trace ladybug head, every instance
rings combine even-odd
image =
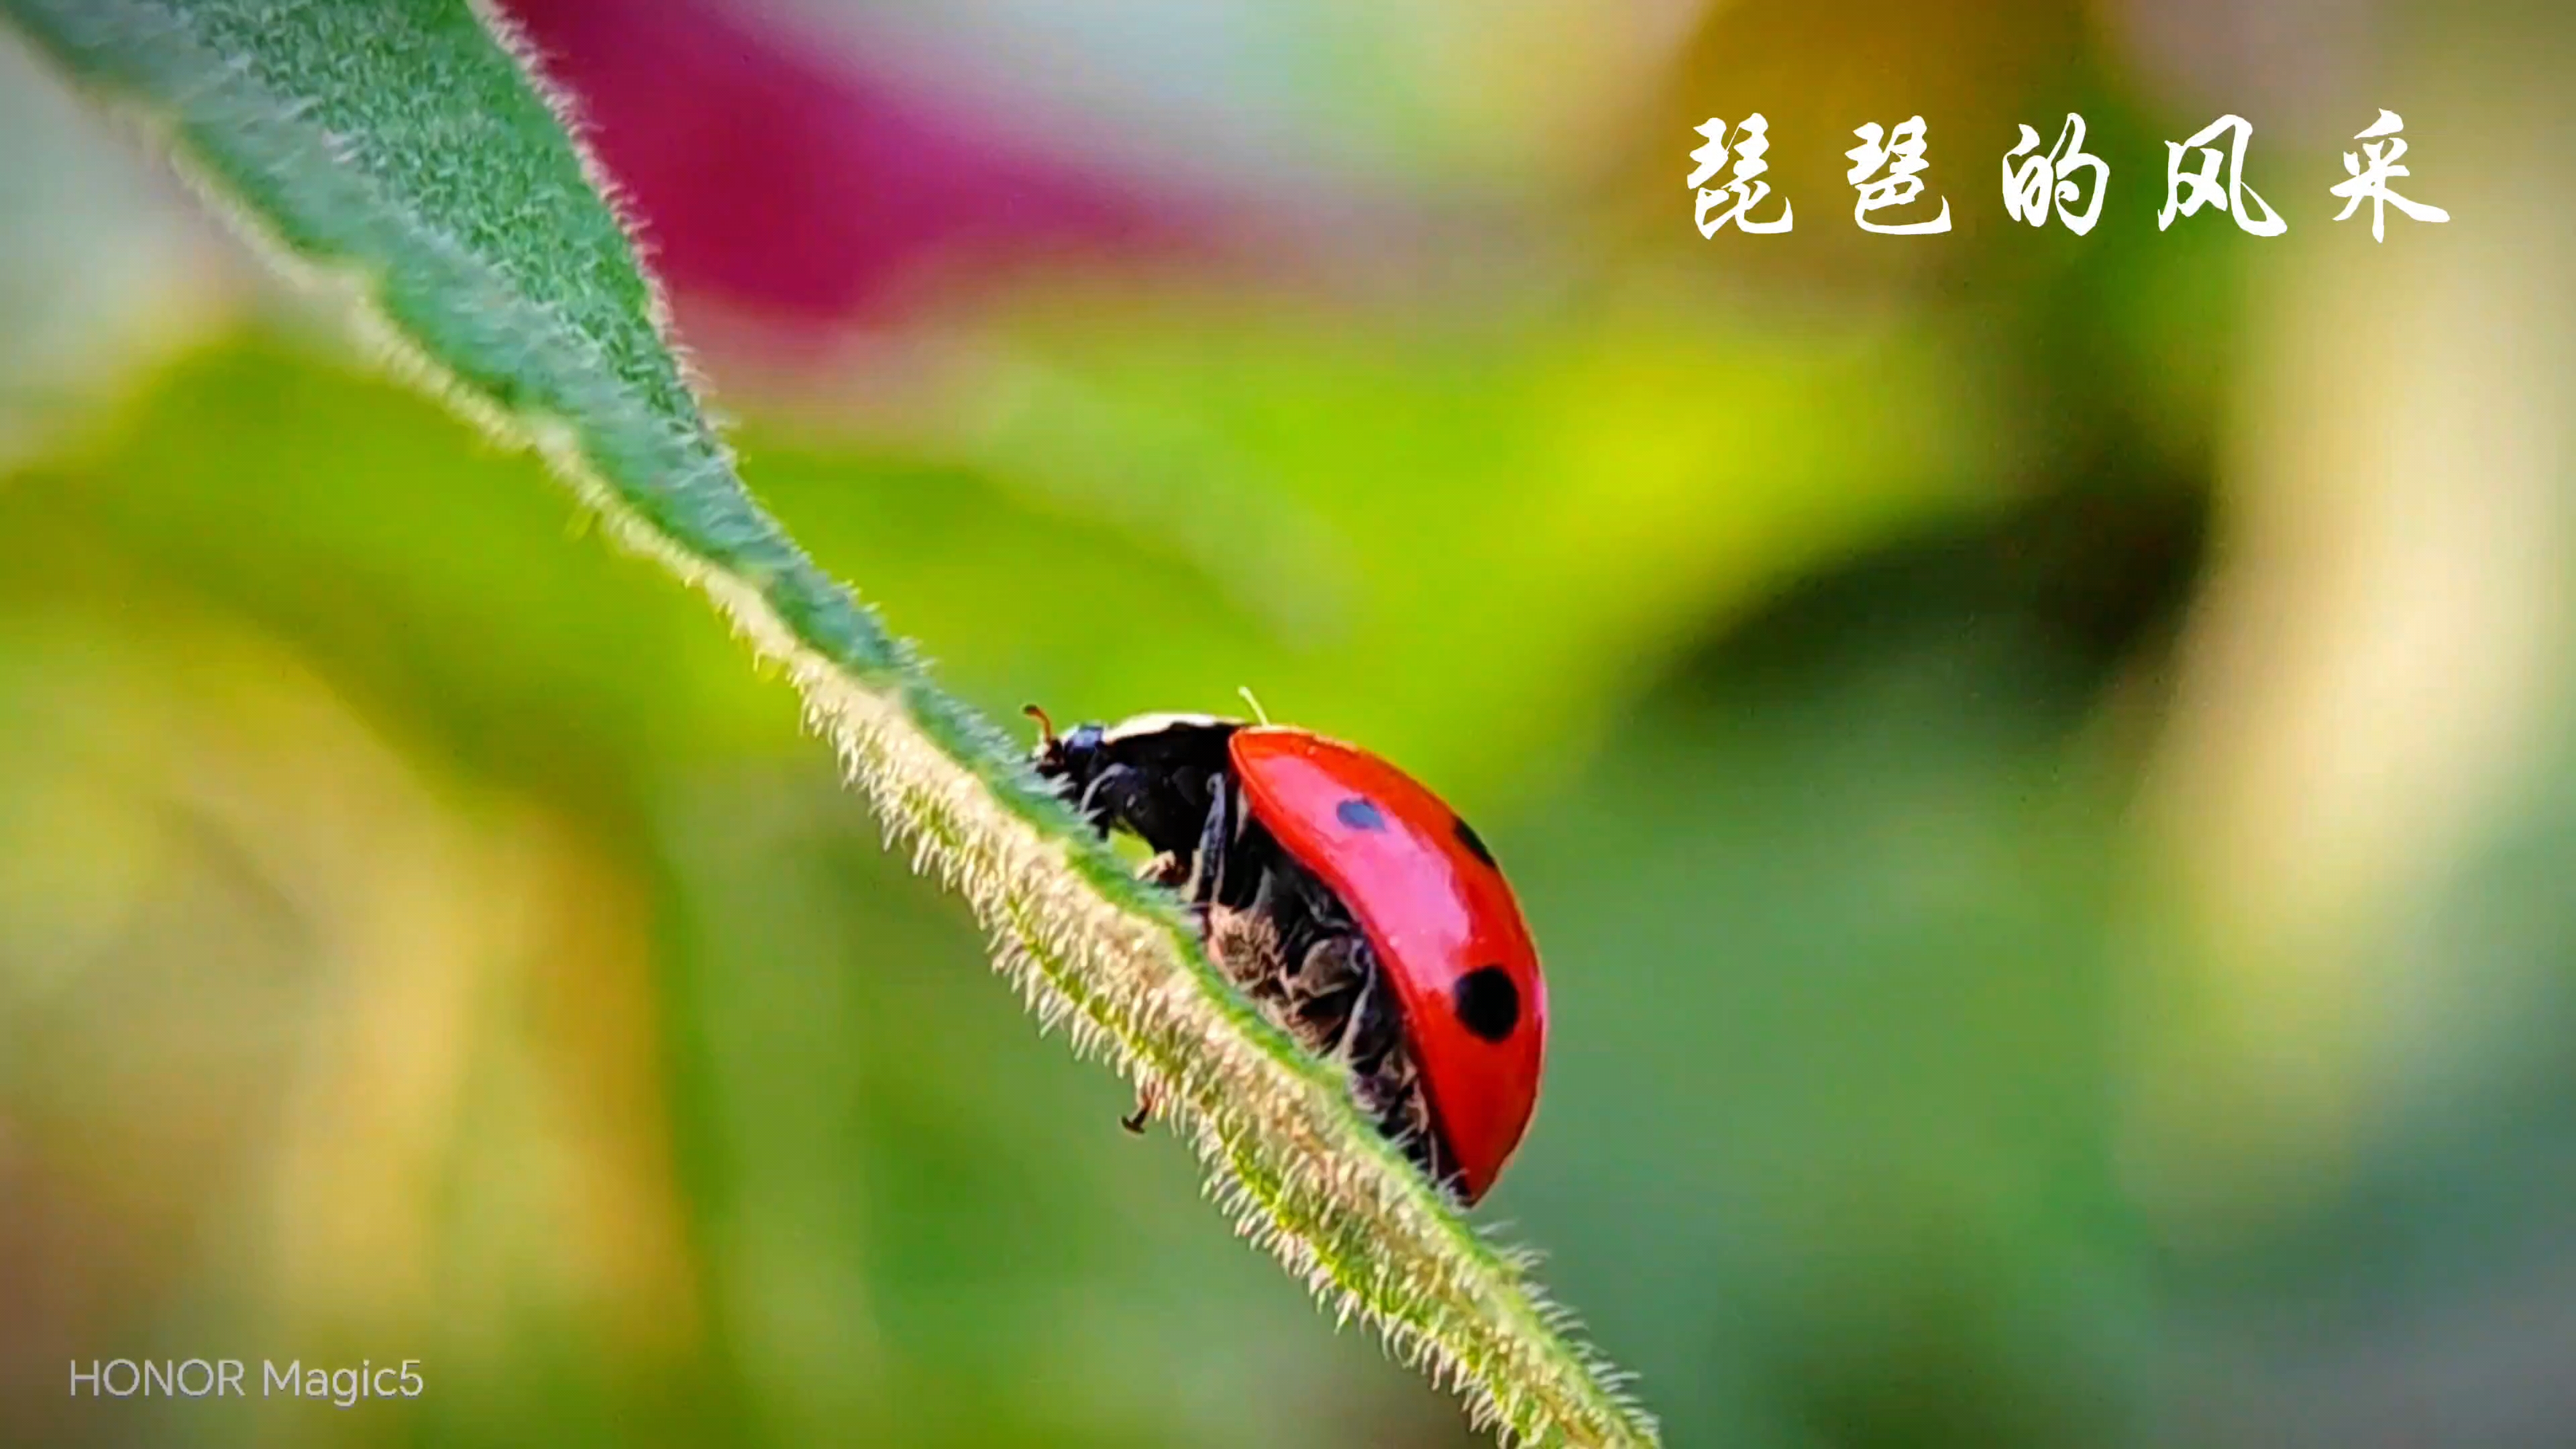
[[[1136,836],[1155,851],[1186,858],[1203,833],[1215,795],[1212,783],[1228,769],[1228,742],[1238,723],[1202,716],[1163,714],[1137,715],[1112,726],[1089,722],[1059,735],[1042,711],[1031,705],[1027,710],[1040,724],[1041,738],[1029,757],[1036,775],[1106,835],[1118,830]]]
[[[1070,798],[1078,798],[1105,765],[1104,728],[1096,723],[1085,723],[1060,736],[1042,709],[1030,704],[1024,711],[1039,722],[1041,738],[1030,759],[1038,775]]]

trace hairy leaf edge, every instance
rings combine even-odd
[[[1655,1444],[1655,1422],[1624,1390],[1631,1379],[1576,1337],[1580,1324],[1528,1277],[1536,1255],[1489,1241],[1464,1221],[1349,1106],[1341,1083],[1299,1051],[1221,979],[1169,902],[1146,890],[1012,757],[999,757],[990,725],[932,687],[899,640],[886,661],[844,659],[798,630],[767,589],[700,555],[641,511],[592,460],[571,420],[507,406],[434,357],[395,320],[368,264],[300,250],[220,180],[222,169],[155,108],[70,66],[75,83],[145,134],[198,196],[285,277],[341,303],[363,346],[392,373],[428,393],[505,449],[535,451],[626,549],[649,557],[708,597],[764,663],[784,669],[803,699],[806,725],[834,745],[846,773],[879,809],[889,845],[908,840],[914,866],[964,897],[990,936],[994,968],[1017,988],[1044,1030],[1062,1028],[1073,1046],[1165,1097],[1167,1113],[1209,1173],[1205,1189],[1241,1234],[1279,1259],[1342,1324],[1355,1315],[1374,1325],[1395,1357],[1462,1397],[1472,1421],[1516,1444]],[[557,118],[590,185],[615,216],[647,284],[651,324],[705,418],[703,380],[673,335],[667,306],[620,192],[591,154],[575,104],[544,76],[526,37],[486,0],[470,0],[474,13]],[[709,418],[709,441],[744,509],[755,511]],[[1395,1250],[1391,1259],[1337,1238]]]

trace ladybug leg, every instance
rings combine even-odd
[[[1139,878],[1167,888],[1179,888],[1186,882],[1189,872],[1178,856],[1167,850],[1156,855],[1138,868]]]
[[[1353,937],[1328,935],[1308,945],[1297,959],[1297,967],[1286,983],[1288,998],[1308,1014],[1322,1019],[1327,1012],[1335,1019],[1334,1037],[1340,1037],[1338,1026],[1348,1021],[1354,997],[1373,979],[1365,948]]]
[[[1288,1028],[1313,1054],[1346,1071],[1353,1066],[1354,1012],[1366,970],[1363,954],[1346,938],[1327,938],[1309,945],[1301,955],[1290,957],[1296,963],[1280,985]]]
[[[1319,945],[1309,959],[1330,953],[1343,973],[1342,989],[1351,992],[1346,1017],[1333,1055],[1362,1079],[1374,1076],[1398,1041],[1401,1022],[1373,953],[1355,936],[1340,936]]]
[[[1260,912],[1218,905],[1209,908],[1204,938],[1210,954],[1229,979],[1252,996],[1264,1009],[1285,1005],[1290,974],[1275,923]]]
[[[1104,837],[1109,834],[1112,826],[1111,812],[1094,804],[1103,784],[1117,771],[1113,769],[1092,778],[1077,790],[1060,785],[1058,793],[1082,818]]]
[[[1325,1056],[1349,1072],[1353,1099],[1404,1152],[1436,1182],[1445,1184],[1453,1170],[1432,1124],[1416,1064],[1402,1038],[1402,1013],[1384,968],[1355,929],[1327,936],[1308,953],[1306,976],[1339,983],[1339,1020],[1326,1026],[1339,1034],[1326,1040]]]
[[[1149,1087],[1140,1086],[1138,1093],[1138,1105],[1133,1113],[1121,1119],[1121,1125],[1128,1133],[1141,1135],[1148,1123],[1160,1107],[1159,1094]]]
[[[1190,905],[1195,917],[1204,925],[1208,908],[1219,899],[1229,862],[1228,848],[1235,830],[1235,815],[1239,805],[1236,788],[1229,779],[1214,780],[1210,806],[1186,880]]]
[[[1117,827],[1132,827],[1132,800],[1138,790],[1136,772],[1127,765],[1116,765],[1103,770],[1086,784],[1074,804],[1078,813],[1089,819],[1104,836]]]

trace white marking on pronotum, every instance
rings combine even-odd
[[[1214,727],[1241,724],[1241,721],[1211,714],[1172,712],[1155,712],[1132,716],[1105,729],[1101,738],[1104,744],[1149,735],[1166,729],[1184,727]]]

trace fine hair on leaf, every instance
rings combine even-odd
[[[670,336],[658,293],[591,163],[517,33],[486,8],[435,0],[0,0],[0,13],[99,102],[137,120],[211,202],[283,268],[334,293],[396,369],[504,443],[537,450],[614,537],[706,595],[759,657],[780,668],[882,822],[890,842],[968,903],[990,936],[994,963],[1042,1023],[1151,1091],[1209,1170],[1210,1192],[1240,1231],[1274,1254],[1338,1318],[1369,1322],[1394,1353],[1461,1397],[1472,1417],[1511,1444],[1633,1446],[1655,1443],[1655,1425],[1531,1280],[1529,1256],[1488,1242],[1359,1112],[1339,1078],[1268,1022],[1225,980],[1168,894],[1143,882],[1036,778],[1013,739],[934,685],[911,648],[801,551],[745,487]]]

